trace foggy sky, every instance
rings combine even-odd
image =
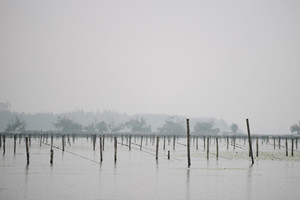
[[[268,1],[199,1],[157,0],[145,1],[141,0],[91,1],[6,1],[0,0],[0,102],[10,101],[13,110],[24,112],[61,112],[82,109],[89,111],[113,110],[130,114],[143,113],[159,113],[184,115],[188,117],[210,117],[223,118],[229,123],[236,123],[245,131],[245,119],[249,117],[252,133],[290,133],[289,126],[300,120],[300,4],[298,0]]]

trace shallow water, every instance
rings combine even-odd
[[[108,137],[105,141],[104,159],[101,165],[99,161],[99,143],[94,153],[91,141],[81,137],[72,146],[67,145],[65,153],[54,147],[54,164],[50,166],[50,146],[43,144],[40,148],[38,140],[33,140],[30,150],[30,165],[26,166],[26,158],[24,142],[17,146],[17,155],[13,154],[13,139],[7,139],[5,156],[0,150],[0,199],[6,200],[13,199],[26,199],[30,200],[41,199],[126,199],[130,200],[141,199],[270,199],[299,199],[300,172],[299,152],[295,151],[295,157],[284,157],[285,148],[273,150],[271,145],[266,144],[261,147],[261,158],[255,160],[253,167],[247,155],[247,146],[243,146],[243,141],[240,142],[242,148],[234,149],[231,145],[227,152],[225,141],[220,142],[220,159],[215,159],[215,143],[211,143],[209,160],[206,159],[206,152],[203,145],[199,139],[199,150],[196,150],[194,142],[191,150],[192,158],[192,165],[187,169],[185,139],[180,139],[176,145],[175,151],[166,141],[166,149],[162,150],[162,141],[160,145],[160,152],[158,161],[155,160],[155,147],[150,140],[141,152],[138,146],[133,145],[130,152],[127,146],[118,145],[118,158],[115,164],[113,156],[113,144]],[[54,141],[54,146],[61,148],[60,139]],[[171,160],[166,159],[168,149],[171,153]]]

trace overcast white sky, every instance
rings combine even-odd
[[[0,0],[0,102],[10,101],[13,110],[23,112],[61,112],[82,109],[89,111],[113,110],[130,114],[143,113],[159,113],[185,115],[189,117],[210,117],[223,118],[229,123],[235,122],[245,131],[245,119],[249,117],[252,133],[290,133],[289,129],[290,125],[300,120],[300,1],[295,0],[213,1],[144,0],[70,1],[53,0],[49,1],[6,1]]]

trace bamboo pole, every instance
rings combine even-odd
[[[207,159],[209,159],[209,137],[207,137]]]
[[[156,160],[158,160],[158,156],[159,146],[159,136],[157,136],[156,145]]]
[[[103,159],[103,147],[102,146],[103,144],[102,139],[103,139],[100,135],[100,163],[102,163]]]
[[[53,153],[54,155],[53,148],[53,135],[51,135],[51,143],[50,156],[50,163],[52,166],[53,162]]]
[[[29,150],[28,137],[25,138],[26,144],[26,153],[27,161],[27,165],[29,165],[29,158],[30,160],[29,155]]]
[[[287,137],[285,140],[286,152],[286,156],[288,156],[288,146]]]
[[[117,137],[114,137],[114,160],[116,163],[117,159]]]
[[[189,119],[186,119],[187,129],[187,152],[188,162],[188,166],[189,168],[191,164],[190,151],[190,130],[189,123]]]
[[[249,148],[250,151],[249,152],[251,157],[252,163],[253,164],[254,164],[253,153],[252,148],[252,144],[251,140],[250,131],[249,121],[250,120],[246,119],[247,128],[248,134]]]
[[[6,137],[4,133],[3,138],[3,155],[5,155],[6,147],[5,148],[6,141]]]
[[[258,157],[259,152],[259,148],[258,137],[256,139],[256,157]]]

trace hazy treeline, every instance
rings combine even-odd
[[[185,129],[185,122],[186,116],[171,116],[163,114],[142,114],[132,115],[124,114],[112,111],[94,112],[87,112],[80,110],[69,112],[56,114],[52,113],[37,113],[33,114],[29,113],[21,113],[10,110],[10,106],[7,104],[1,103],[0,108],[0,131],[5,131],[10,123],[11,124],[17,118],[21,120],[25,123],[25,130],[52,131],[59,130],[59,126],[56,126],[59,119],[67,119],[81,126],[83,131],[89,130],[86,127],[91,127],[104,121],[108,126],[122,124],[122,131],[129,131],[135,128],[133,123],[140,123],[142,119],[144,124],[143,126],[148,128],[144,130],[155,132],[163,132],[168,131],[168,125],[180,124]],[[217,130],[217,132],[224,131],[231,131],[231,128],[224,119],[206,118],[190,118],[190,127],[194,127],[197,123],[199,129],[200,128],[198,122],[203,122],[212,123],[213,128],[215,128],[211,130]]]

